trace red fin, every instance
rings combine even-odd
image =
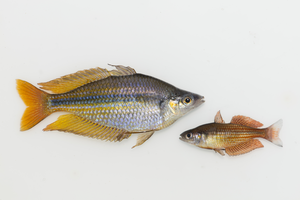
[[[225,123],[225,122],[222,117],[220,111],[218,111],[214,119],[214,122],[217,123]]]
[[[238,115],[233,117],[230,123],[232,124],[236,124],[243,125],[251,127],[256,128],[263,126],[263,124],[255,120],[250,118],[251,117],[247,117],[240,115]]]
[[[235,156],[247,153],[255,149],[264,147],[260,141],[256,139],[252,139],[248,141],[247,141],[234,146],[225,148],[226,153],[230,156]]]
[[[265,130],[267,131],[266,134],[266,139],[279,146],[282,146],[282,142],[279,137],[279,133],[282,126],[283,122],[282,120],[279,120],[268,128]]]
[[[126,132],[126,131],[115,128],[109,127],[104,126],[93,122],[72,114],[68,114],[64,115],[61,115],[54,123],[50,124],[44,129],[42,130],[47,131],[51,131],[56,130],[60,131],[69,132],[80,135],[103,140],[114,141],[114,142],[129,138],[131,134]]]
[[[50,114],[47,108],[47,98],[48,94],[25,81],[17,79],[16,81],[17,83],[17,89],[19,94],[21,98],[28,107],[26,109],[21,120],[21,131],[24,131],[30,129]]]

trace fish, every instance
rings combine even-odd
[[[262,138],[267,140],[281,147],[282,147],[282,142],[279,137],[279,133],[282,127],[283,121],[281,119],[269,127],[267,128],[258,128],[263,126],[263,124],[257,121],[245,116],[239,115],[233,117],[230,123],[225,123],[219,110],[216,115],[213,123],[201,125],[193,129],[188,130],[182,133],[179,139],[183,141],[194,145],[201,148],[207,149],[211,149],[223,156],[225,155],[224,150],[230,156],[235,156],[247,153],[255,149],[264,147],[262,143],[256,138]]]
[[[58,117],[57,121],[53,122],[43,129],[45,131],[62,131],[113,142],[121,141],[128,138],[133,134],[138,134],[136,145],[132,147],[140,146],[152,136],[154,132],[168,127],[185,114],[199,106],[204,102],[204,97],[194,93],[179,89],[170,84],[156,78],[136,72],[133,68],[120,65],[110,65],[116,68],[110,71],[104,68],[94,68],[80,71],[43,83],[38,83],[40,89],[27,82],[19,79],[16,80],[17,90],[21,98],[27,107],[21,119],[21,131],[29,130],[45,118],[54,112],[63,111],[68,113]]]

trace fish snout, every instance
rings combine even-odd
[[[186,136],[189,135],[190,137],[190,134],[191,136],[190,131],[186,131],[182,133],[181,132],[179,139],[185,142],[188,142],[189,138],[189,137]]]
[[[204,97],[204,96],[199,95],[195,95],[194,98],[196,107],[197,106],[198,106],[205,102]]]
[[[184,141],[183,136],[182,138],[182,133],[179,137],[180,140]]]

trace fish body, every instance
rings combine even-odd
[[[203,125],[187,131],[180,135],[180,139],[184,141],[195,145],[202,148],[210,149],[214,150],[222,155],[224,155],[223,149],[228,155],[233,156],[243,154],[258,148],[264,147],[263,146],[260,141],[254,138],[262,138],[270,141],[278,146],[282,146],[282,142],[279,138],[279,132],[282,126],[282,120],[280,120],[271,126],[267,128],[258,129],[264,125],[248,117],[238,115],[233,117],[230,123],[225,123],[221,116],[220,112],[218,112],[215,118],[215,122]]]
[[[176,119],[180,117],[182,113],[173,114],[171,109],[170,109],[168,100],[170,96],[181,95],[185,93],[171,85],[157,79],[141,74],[134,74],[129,76],[110,76],[103,80],[99,80],[83,86],[69,92],[62,94],[57,94],[49,96],[49,109],[51,112],[62,111],[66,111],[96,123],[104,124],[108,126],[126,130],[133,133],[136,132],[138,133],[147,131],[160,130],[172,124]]]
[[[100,68],[81,71],[44,83],[39,83],[42,89],[51,91],[53,95],[43,91],[22,80],[17,80],[17,88],[21,97],[27,106],[21,121],[21,130],[28,130],[53,112],[62,111],[70,112],[70,114],[60,116],[57,121],[47,126],[44,130],[56,130],[68,132],[109,141],[120,141],[128,137],[133,133],[139,133],[138,141],[136,146],[140,145],[150,138],[154,132],[169,126],[182,116],[191,110],[197,107],[204,102],[202,96],[179,89],[163,81],[146,75],[136,73],[133,68],[121,66],[114,66],[118,69],[110,71]]]

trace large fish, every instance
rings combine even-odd
[[[223,149],[229,156],[234,156],[246,153],[258,148],[264,147],[258,139],[253,138],[263,138],[279,146],[282,146],[282,142],[279,137],[279,132],[282,126],[282,120],[280,120],[268,128],[260,129],[257,128],[263,126],[263,124],[248,117],[243,116],[239,115],[233,117],[230,123],[225,123],[219,111],[216,115],[213,123],[202,125],[193,129],[186,131],[180,135],[180,139],[185,142],[190,143],[199,147],[207,149],[212,149],[224,156]]]
[[[109,71],[101,68],[97,68],[81,71],[44,83],[39,83],[41,89],[51,91],[52,95],[37,88],[25,81],[17,80],[17,89],[20,95],[27,107],[21,120],[21,132],[31,128],[53,112],[64,111],[71,113],[59,117],[57,121],[47,126],[44,130],[49,131],[56,130],[68,132],[109,141],[121,141],[129,137],[134,133],[139,133],[137,142],[134,147],[142,144],[151,137],[154,132],[167,127],[173,123],[179,118],[188,112],[202,104],[204,101],[202,96],[187,91],[181,90],[165,82],[149,76],[136,73],[134,69],[116,64],[116,70]]]

